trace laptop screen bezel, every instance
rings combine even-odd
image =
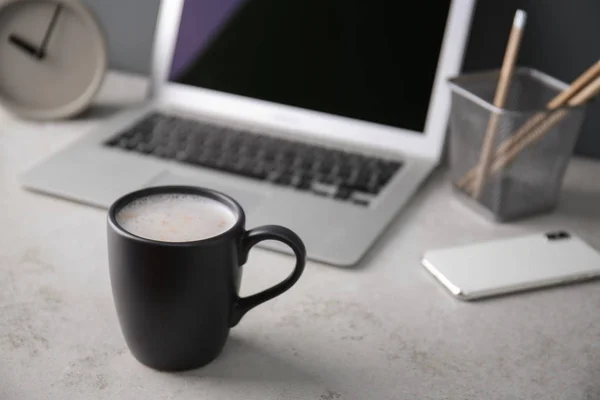
[[[255,125],[264,125],[270,128],[297,131],[303,134],[349,142],[353,145],[384,149],[390,152],[439,160],[442,151],[450,108],[450,92],[446,79],[457,75],[460,71],[469,31],[475,0],[453,0],[448,16],[424,129],[420,132],[353,119],[247,97],[170,82],[168,78],[179,29],[179,23],[185,0],[162,0],[159,11],[153,51],[151,94],[159,103],[175,108],[211,115],[228,120],[234,120]]]

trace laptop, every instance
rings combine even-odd
[[[119,196],[142,187],[180,184],[208,187],[225,193],[238,200],[247,212],[247,227],[276,223],[292,228],[305,241],[309,258],[338,266],[355,266],[439,162],[442,153],[450,103],[446,79],[459,72],[473,8],[473,0],[399,2],[394,0],[349,1],[333,0],[167,0],[160,7],[154,46],[151,98],[141,106],[122,112],[76,143],[47,159],[20,177],[23,185],[29,189],[99,207],[107,207]],[[288,252],[285,247],[267,241],[262,247]]]

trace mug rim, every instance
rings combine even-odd
[[[164,186],[156,186],[144,188],[130,192],[120,197],[112,203],[108,211],[107,216],[111,228],[117,233],[130,239],[140,242],[157,245],[183,247],[209,243],[217,241],[239,229],[243,229],[245,222],[245,214],[243,209],[239,203],[231,197],[221,192],[215,190],[202,187],[183,185],[166,185]],[[188,241],[170,242],[151,239],[140,236],[130,232],[125,229],[117,222],[116,215],[126,205],[138,199],[159,194],[190,194],[208,198],[217,201],[230,209],[236,218],[236,222],[228,229],[220,234],[203,239]]]

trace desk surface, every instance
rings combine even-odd
[[[25,122],[0,114],[0,394],[1,400],[34,399],[307,399],[327,400],[350,399],[600,399],[600,281],[471,303],[460,302],[450,297],[418,264],[425,249],[557,228],[571,229],[600,249],[600,164],[575,158],[569,167],[560,208],[555,214],[510,225],[494,225],[478,217],[453,197],[443,171],[437,172],[388,230],[359,269],[346,270],[310,262],[304,275],[291,291],[249,313],[234,330],[222,356],[207,368],[179,374],[158,373],[141,365],[132,358],[122,338],[114,310],[107,269],[105,211],[21,190],[16,176],[98,125],[118,105],[137,100],[144,84],[115,74],[109,76],[97,107],[83,119],[55,124]],[[292,260],[287,256],[256,248],[252,253],[243,280],[242,294],[248,294],[277,281],[288,273]]]

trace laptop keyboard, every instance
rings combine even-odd
[[[139,153],[212,169],[303,191],[365,206],[379,193],[401,167],[401,162],[371,157],[357,153],[342,151],[242,130],[170,115],[154,113],[141,120],[136,124],[108,140],[105,145]]]

